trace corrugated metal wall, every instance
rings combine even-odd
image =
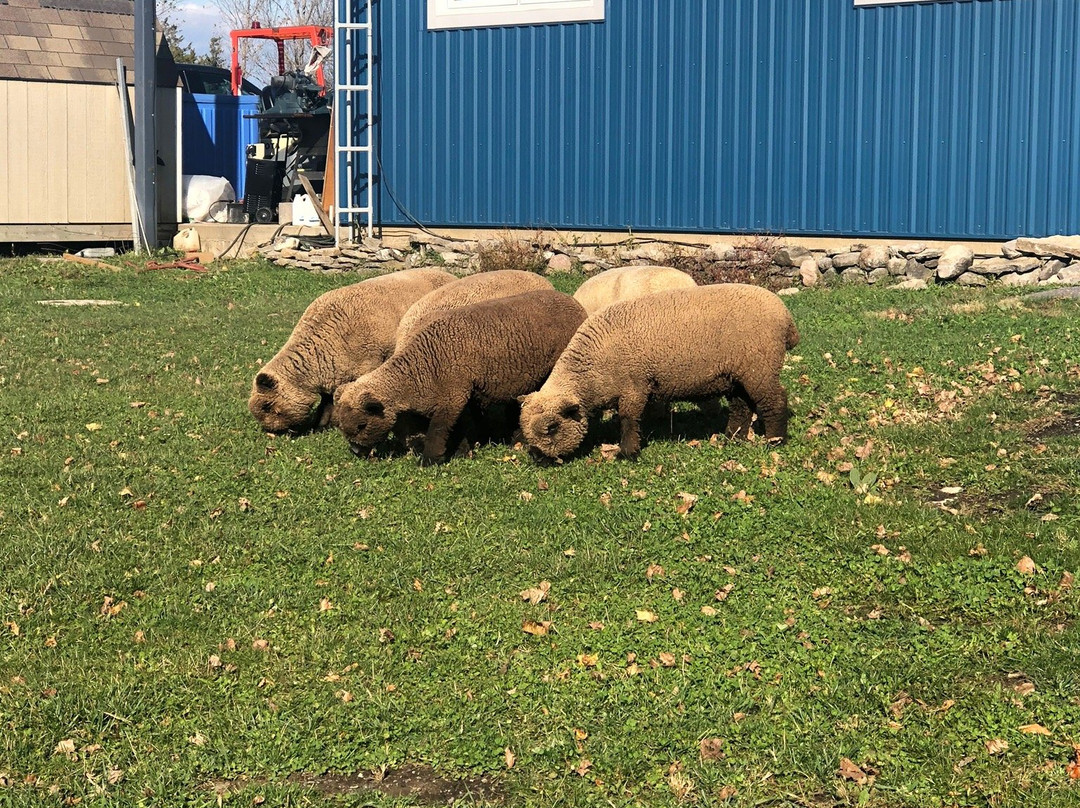
[[[377,218],[384,224],[408,224],[408,217],[390,195],[424,224],[434,225],[873,235],[989,239],[1080,230],[1080,102],[1080,14],[1076,0],[975,0],[854,8],[852,0],[610,0],[604,23],[427,32],[425,0],[375,2],[381,84],[377,100],[382,170]]]
[[[258,112],[258,97],[251,95],[234,96],[202,94],[185,94],[183,102],[182,146],[183,150],[183,173],[226,177],[231,182],[238,200],[243,197],[244,189],[247,144],[259,142],[258,121],[247,117]]]

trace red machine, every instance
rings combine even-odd
[[[313,48],[328,47],[333,35],[333,29],[326,26],[288,26],[264,28],[253,22],[253,28],[233,30],[230,33],[232,50],[231,69],[231,89],[233,95],[239,95],[243,72],[239,62],[239,51],[238,44],[240,39],[262,39],[275,41],[277,45],[278,59],[278,75],[285,74],[285,63],[284,42],[289,40],[306,39],[312,44]],[[326,88],[323,68],[320,63],[314,75],[318,86]]]

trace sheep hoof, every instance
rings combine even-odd
[[[429,467],[442,464],[446,462],[446,458],[441,456],[435,456],[421,455],[419,462],[421,467]]]

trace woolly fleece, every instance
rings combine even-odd
[[[374,369],[392,354],[399,320],[414,302],[432,290],[455,280],[453,275],[438,269],[423,268],[406,270],[373,278],[325,293],[308,305],[283,348],[256,374],[248,404],[249,411],[267,432],[300,432],[315,426],[325,426],[333,416],[329,398],[338,386]]]
[[[690,275],[678,269],[664,266],[628,266],[610,269],[589,278],[577,289],[574,296],[590,315],[613,303],[637,298],[660,291],[693,287],[697,284]]]
[[[535,273],[519,270],[497,270],[468,276],[454,281],[426,294],[412,305],[403,317],[398,327],[395,351],[400,350],[406,342],[418,332],[427,316],[483,301],[511,296],[534,290],[553,289],[552,284],[545,278]]]
[[[378,369],[340,388],[335,395],[336,422],[355,453],[360,454],[384,439],[402,416],[429,418],[422,459],[426,463],[443,459],[450,433],[468,404],[481,408],[500,402],[511,402],[521,395],[538,389],[580,324],[586,319],[584,309],[570,296],[554,290],[537,290],[514,296],[480,302],[435,315],[412,340]]]
[[[621,426],[620,453],[633,457],[640,449],[640,419],[648,401],[699,400],[727,394],[731,403],[727,435],[747,435],[752,412],[756,412],[768,439],[784,440],[787,433],[787,396],[779,378],[786,350],[796,346],[799,336],[792,317],[778,296],[760,287],[741,284],[723,284],[662,292],[609,306],[588,318],[575,334],[541,390],[522,399],[521,428],[528,443],[545,456],[562,457],[572,453],[586,436],[589,414],[603,407],[616,406]]]

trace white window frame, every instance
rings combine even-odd
[[[603,21],[605,17],[605,0],[428,0],[427,30],[437,30],[573,22]]]
[[[855,7],[892,5],[937,2],[941,0],[854,0]]]

